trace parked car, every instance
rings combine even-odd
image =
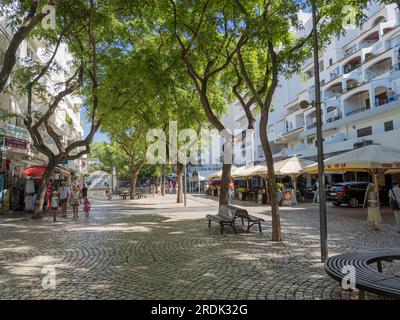
[[[330,189],[329,196],[335,206],[339,206],[343,204],[348,204],[351,208],[356,208],[363,205],[366,191],[369,183],[367,182],[345,182],[336,184]],[[379,193],[380,200],[382,205],[386,205],[389,201],[388,196],[388,192],[386,188],[380,188]]]

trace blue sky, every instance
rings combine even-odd
[[[84,123],[84,137],[86,137],[89,132],[91,127],[91,123],[88,123],[84,113],[84,108],[82,108],[81,113],[81,121],[85,122]],[[100,132],[97,132],[94,137],[94,142],[109,142],[108,135]]]

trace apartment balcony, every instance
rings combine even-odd
[[[335,114],[329,115],[329,113],[326,121],[326,123],[331,123],[339,120],[343,118],[343,116],[341,112],[337,113],[339,114]]]
[[[390,69],[389,78],[390,81],[393,81],[398,79],[399,77],[400,79],[400,63],[394,65],[392,65]]]
[[[363,112],[369,109],[370,109],[370,107],[364,106],[363,107],[359,107],[354,109],[350,111],[345,114],[346,116],[347,117]]]
[[[305,90],[298,94],[298,101],[302,101],[305,100],[310,102],[315,100],[315,88],[314,86],[310,86]]]
[[[317,127],[317,123],[315,122],[309,125],[307,125],[307,130],[311,130]]]

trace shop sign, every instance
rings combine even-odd
[[[28,141],[23,140],[10,137],[4,137],[4,146],[7,148],[13,148],[15,149],[27,151],[28,149]]]
[[[15,138],[28,141],[30,140],[30,136],[28,130],[24,128],[16,126],[6,122],[1,122],[2,125],[0,129],[0,134],[9,136]]]

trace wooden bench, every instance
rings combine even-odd
[[[121,200],[126,200],[128,195],[128,193],[120,193],[120,196]]]
[[[325,264],[325,270],[329,276],[341,283],[344,277],[347,273],[342,272],[344,266],[354,266],[355,274],[355,287],[360,290],[359,293],[360,299],[365,299],[364,291],[372,292],[379,295],[388,296],[394,298],[400,298],[400,278],[387,274],[383,273],[382,261],[386,261],[390,262],[400,259],[400,248],[394,248],[392,249],[367,249],[335,256],[328,259]],[[372,269],[370,265],[376,263],[377,265],[377,270]]]
[[[265,220],[249,215],[247,210],[233,206],[229,205],[222,205],[219,207],[219,211],[217,215],[207,215],[206,217],[209,221],[209,229],[211,226],[211,222],[213,221],[220,224],[221,230],[221,234],[223,234],[223,230],[225,225],[227,225],[233,228],[235,235],[236,233],[236,227],[235,223],[237,219],[242,219],[242,225],[244,225],[244,218],[248,221],[247,233],[253,225],[258,224],[259,226],[260,234],[262,231],[261,226],[261,222]]]

